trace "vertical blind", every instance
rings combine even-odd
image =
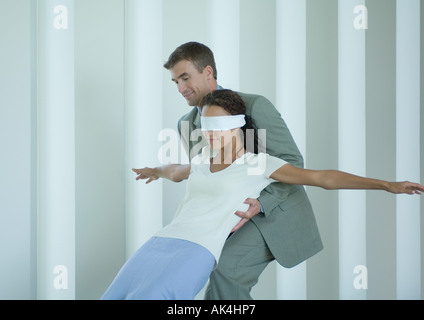
[[[162,65],[174,48],[186,41],[200,41],[211,47],[217,60],[218,82],[226,88],[254,93],[273,92],[269,97],[285,119],[304,157],[306,167],[312,169],[338,169],[373,178],[420,181],[422,177],[422,144],[423,120],[421,104],[422,10],[420,0],[274,0],[262,5],[260,0],[204,0],[134,0],[118,1],[46,0],[28,8],[36,11],[38,34],[36,38],[38,63],[32,67],[37,76],[37,182],[30,191],[37,196],[37,243],[27,244],[37,252],[36,281],[38,299],[77,299],[84,296],[76,286],[82,282],[97,283],[96,291],[88,294],[91,299],[98,298],[125,260],[160,227],[171,213],[167,209],[180,201],[176,195],[162,191],[185,187],[178,185],[165,189],[160,181],[148,186],[135,181],[131,168],[157,165],[165,119],[174,116],[175,130],[178,117],[190,110],[173,87],[175,104],[169,105],[170,79]],[[325,250],[290,270],[277,266],[267,280],[275,284],[274,299],[421,299],[423,295],[422,200],[417,196],[390,195],[375,191],[328,191],[307,187],[323,239]],[[117,157],[100,171],[117,182],[101,180],[123,192],[123,198],[114,191],[95,192],[84,187],[90,167],[83,170],[81,164],[94,150],[80,148],[86,138],[105,146],[119,146],[100,155]],[[91,87],[81,87],[82,71],[90,73],[90,63],[81,63],[87,48],[96,48],[96,40],[120,53],[119,57],[92,55],[99,67],[97,80],[113,79],[114,84],[96,91],[105,95],[104,106],[96,105],[103,114],[93,117],[84,110],[97,110],[89,100]],[[79,14],[89,7],[107,8],[108,16],[103,18],[122,27],[123,33],[112,35],[110,44],[101,27],[91,39],[78,28]],[[246,23],[255,25],[263,37],[270,35],[269,46],[245,50],[256,38],[243,33]],[[243,16],[248,7],[270,6],[273,13],[264,26],[252,16]],[[181,16],[185,19],[201,14],[207,17],[204,24],[176,24],[169,17]],[[103,134],[81,135],[82,126],[91,127],[104,129]],[[81,233],[86,241],[94,241],[97,246],[91,253],[84,251],[88,242],[81,242]],[[106,205],[99,211],[92,202],[104,199],[117,206]],[[251,76],[252,85],[248,86],[240,74]],[[90,218],[81,214],[91,210],[98,212]],[[263,59],[273,49],[275,60]],[[111,257],[115,257],[111,268],[101,272],[110,262]],[[259,73],[248,74],[252,64]],[[95,190],[103,187],[98,183],[92,182]],[[261,292],[256,292],[253,298],[261,298]],[[85,18],[88,28],[90,20],[88,13]],[[109,73],[112,64],[118,71]],[[94,251],[100,255],[98,259],[93,258]]]

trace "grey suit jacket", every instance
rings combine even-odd
[[[323,249],[319,232],[311,205],[303,186],[280,183],[273,183],[264,189],[258,199],[264,211],[251,219],[257,226],[278,263],[285,267],[292,267],[307,259]],[[246,114],[253,118],[255,125],[258,129],[266,129],[266,153],[278,157],[297,167],[303,167],[303,159],[294,141],[290,132],[280,114],[268,99],[262,96],[238,92],[246,104]],[[201,137],[200,126],[200,116],[198,110],[195,106],[192,111],[183,116],[178,123],[178,127],[182,141],[191,160],[197,154],[206,143]]]

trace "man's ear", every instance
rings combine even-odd
[[[211,80],[209,79],[214,78],[214,72],[212,67],[208,65],[208,67],[207,65],[203,71],[207,77],[208,80]]]

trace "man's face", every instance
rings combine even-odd
[[[199,72],[191,61],[183,60],[178,62],[174,67],[170,69],[172,80],[177,84],[178,90],[184,97],[187,101],[188,105],[193,106],[198,106],[201,100],[204,96],[210,92],[208,84],[208,80],[210,77],[210,73],[207,67],[202,73]]]

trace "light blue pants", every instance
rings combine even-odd
[[[198,292],[204,287],[215,264],[214,256],[207,249],[200,245],[189,241],[171,238],[153,237],[134,253],[134,255],[126,262],[101,298],[103,300],[190,300],[194,299]]]

